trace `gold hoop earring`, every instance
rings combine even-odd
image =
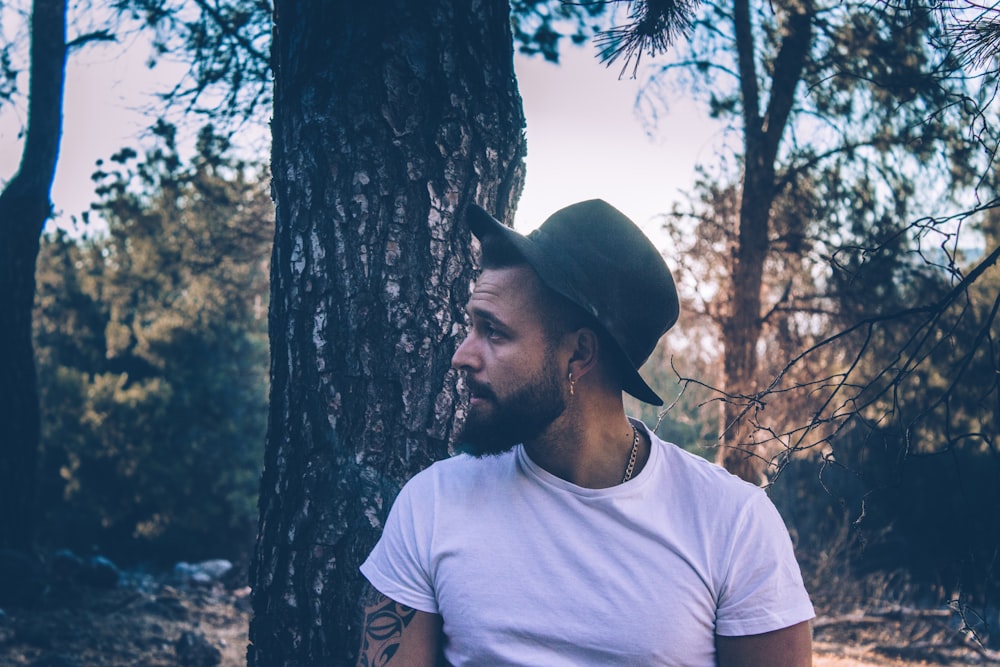
[[[571,397],[575,395],[574,387],[575,389],[575,380],[571,371],[568,376],[569,384],[569,391]]]

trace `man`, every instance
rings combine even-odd
[[[679,313],[674,282],[660,254],[628,218],[603,201],[592,200],[561,209],[525,238],[475,206],[467,219],[482,248],[483,269],[468,303],[470,332],[453,356],[453,366],[465,375],[471,398],[460,440],[467,453],[437,463],[414,477],[396,499],[381,539],[361,569],[375,590],[367,609],[359,665],[434,665],[444,660],[453,665],[646,665],[798,667],[811,664],[810,606],[783,522],[763,491],[662,440],[624,414],[622,391],[659,406],[663,403],[637,372]]]

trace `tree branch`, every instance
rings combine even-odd
[[[79,36],[69,41],[66,45],[67,51],[73,51],[93,42],[116,42],[117,38],[108,30],[99,30],[93,32],[87,33]]]

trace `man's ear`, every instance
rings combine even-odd
[[[596,366],[600,356],[600,342],[599,337],[595,331],[588,327],[582,327],[567,334],[571,346],[571,353],[569,361],[569,370],[575,379],[580,379]]]

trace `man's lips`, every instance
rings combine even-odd
[[[493,393],[487,386],[472,382],[467,382],[470,394],[470,404],[475,404],[484,402],[493,398]]]

